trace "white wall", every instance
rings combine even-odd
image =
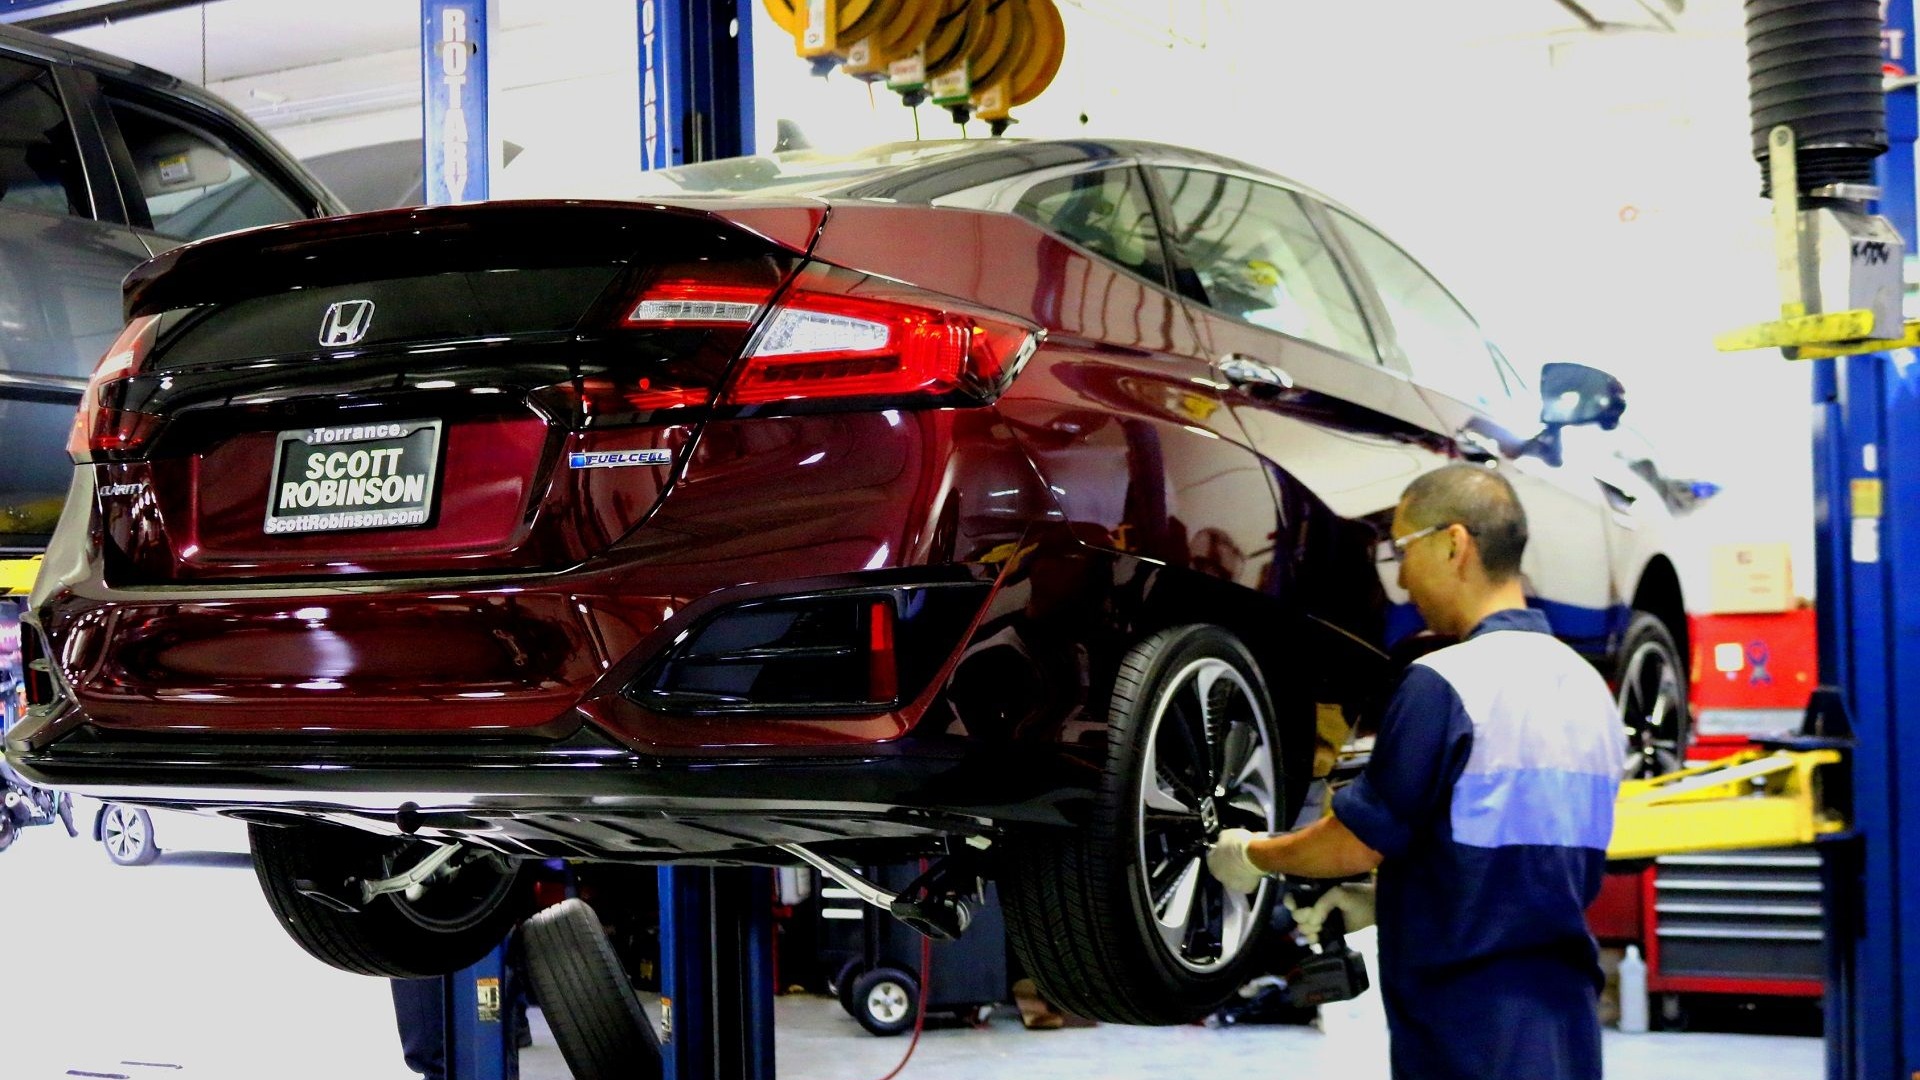
[[[408,0],[332,0],[325,6],[288,6],[284,0],[223,0],[200,8],[138,18],[69,35],[77,41],[197,81],[205,70],[209,88],[251,114],[299,157],[372,144],[421,137],[418,5]],[[499,198],[542,194],[558,187],[599,183],[632,171],[639,159],[636,4],[633,0],[501,0],[490,42],[494,98],[489,112],[495,135],[526,148],[527,158],[496,178],[494,193]]]

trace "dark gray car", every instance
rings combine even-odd
[[[57,518],[73,473],[64,446],[88,374],[123,325],[120,282],[135,265],[181,243],[236,229],[346,212],[336,199],[268,136],[216,96],[172,76],[37,34],[0,26],[0,463],[0,555],[40,551]]]

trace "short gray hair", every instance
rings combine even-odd
[[[1495,471],[1477,465],[1454,463],[1418,477],[1404,491],[1401,502],[1409,524],[1419,528],[1460,524],[1475,539],[1483,569],[1492,580],[1502,583],[1518,574],[1529,533],[1525,513],[1511,484]]]

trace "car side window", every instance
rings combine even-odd
[[[154,232],[182,240],[193,240],[246,228],[306,218],[299,203],[256,170],[222,138],[144,105],[112,98],[109,103],[130,156]]]
[[[91,218],[91,201],[74,134],[48,67],[0,56],[0,207]]]
[[[1295,195],[1285,189],[1233,176],[1200,170],[1159,167],[1156,171],[1170,207],[1169,235],[1192,267],[1210,307],[1249,322],[1355,356],[1379,359],[1350,285]]]
[[[1129,166],[1075,174],[1037,183],[1023,194],[1012,211],[1156,283],[1167,283],[1163,252],[1150,198],[1138,170]]]
[[[1329,208],[1329,216],[1373,285],[1392,327],[1397,357],[1417,380],[1467,403],[1486,408],[1500,407],[1512,394],[1478,325],[1439,283],[1409,256],[1373,229],[1337,209]]]

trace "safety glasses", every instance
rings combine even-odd
[[[1383,563],[1398,562],[1403,560],[1409,547],[1420,539],[1439,533],[1451,528],[1454,523],[1443,523],[1420,529],[1400,537],[1387,539],[1380,542],[1376,552],[1376,561]]]

